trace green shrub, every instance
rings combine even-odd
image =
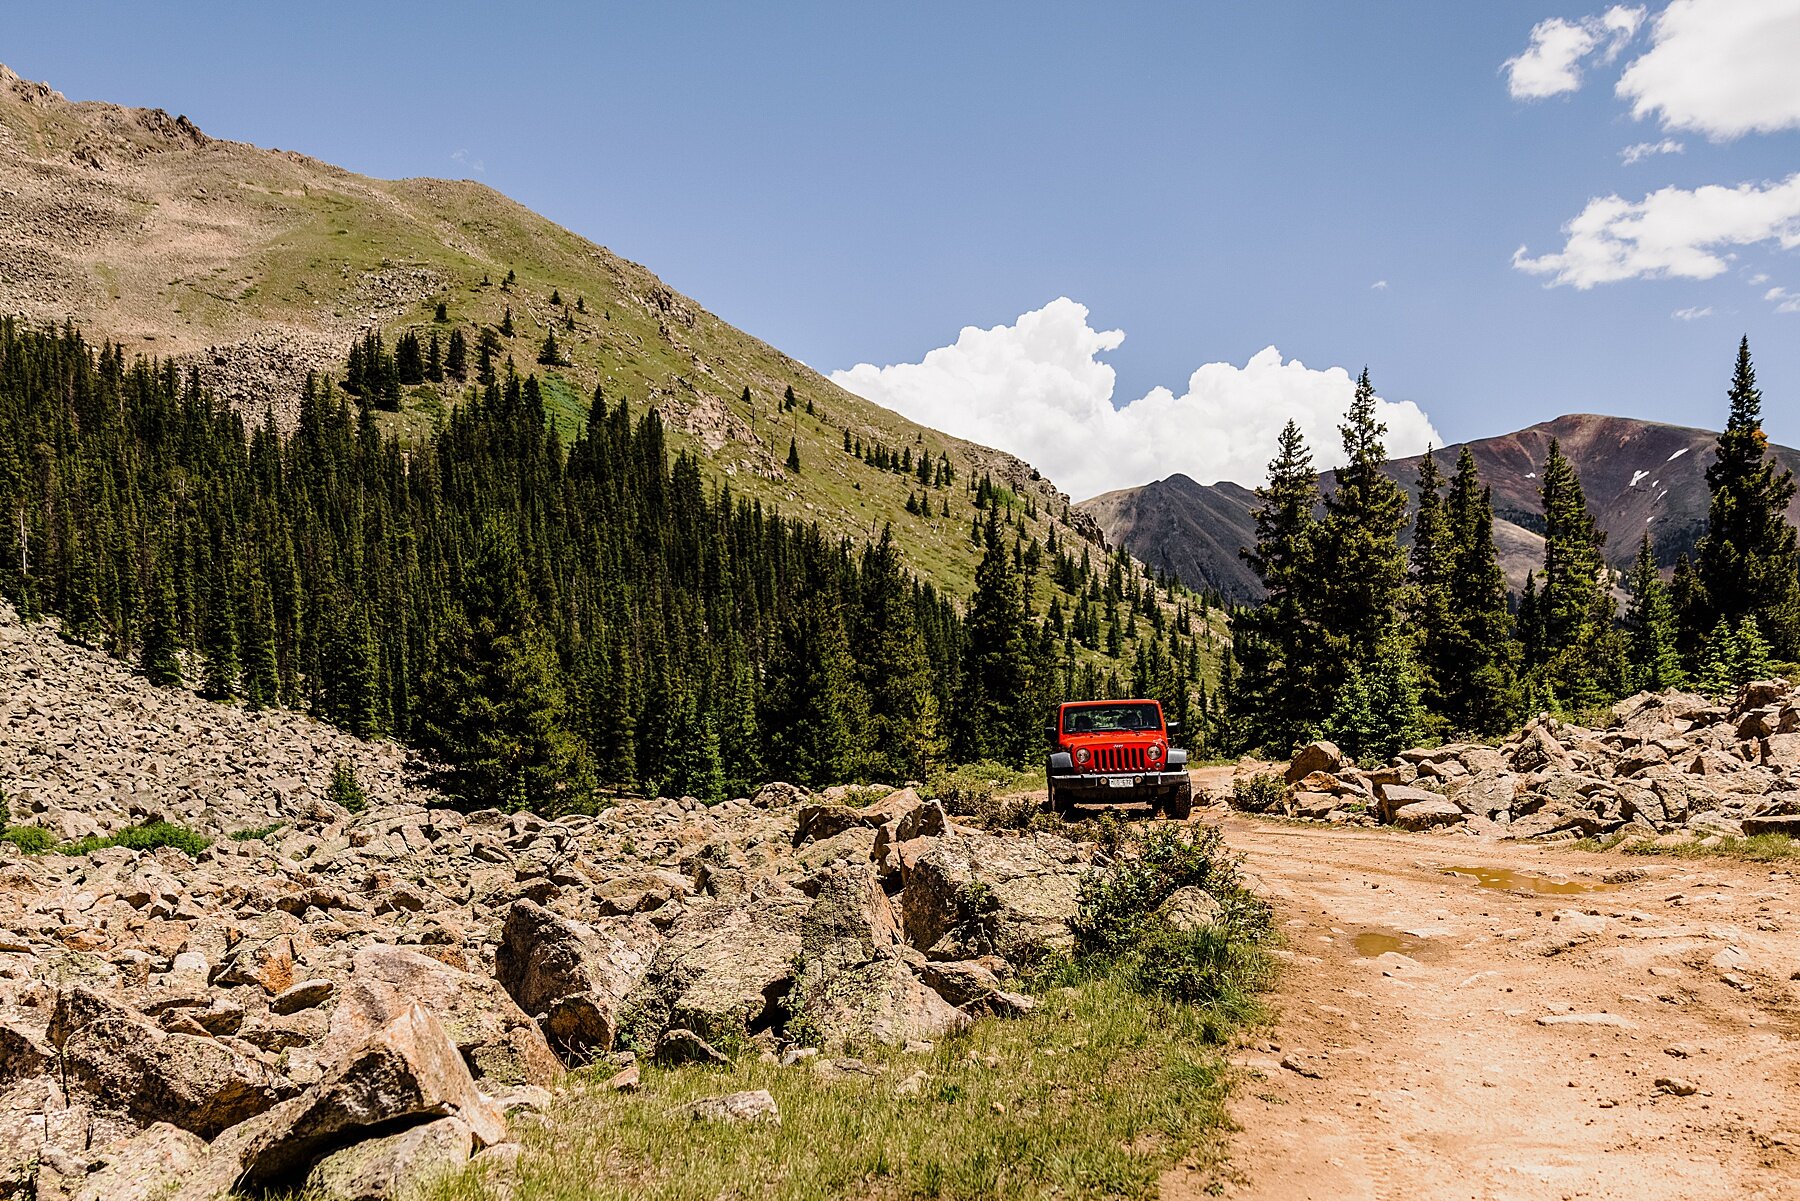
[[[92,836],[55,846],[57,853],[73,856],[117,846],[137,851],[148,851],[170,846],[195,859],[212,844],[210,839],[196,832],[175,824],[160,820],[140,826],[128,828],[107,836]]]
[[[1287,786],[1283,777],[1275,773],[1259,773],[1251,776],[1238,776],[1233,781],[1232,807],[1248,812],[1263,813],[1278,807],[1286,800]]]
[[[1190,827],[1163,824],[1152,827],[1133,850],[1123,851],[1109,866],[1087,873],[1078,889],[1076,919],[1071,923],[1079,955],[1110,961],[1134,952],[1146,938],[1165,924],[1156,912],[1178,889],[1195,886],[1209,893],[1220,907],[1220,924],[1241,938],[1260,939],[1269,932],[1269,908],[1242,885],[1236,861],[1226,852],[1221,831],[1213,826]]]
[[[997,797],[1042,786],[1042,773],[1035,771],[1026,771],[988,760],[944,769],[931,774],[927,779],[924,794],[927,798],[940,800],[949,811],[960,814],[971,814]]]
[[[232,840],[240,842],[267,838],[284,827],[285,823],[277,821],[263,826],[246,828],[231,832],[228,837]]]
[[[348,760],[338,759],[334,764],[327,798],[354,814],[362,813],[367,807],[367,796],[357,776],[354,766]]]
[[[0,831],[5,830],[10,823],[10,810],[3,785],[0,787]]]
[[[1128,968],[1135,990],[1177,1001],[1220,1008],[1238,1020],[1255,1010],[1254,992],[1269,983],[1269,958],[1252,940],[1230,926],[1208,925],[1195,930],[1179,930],[1162,923],[1153,924],[1138,943]]]
[[[50,850],[55,844],[55,840],[48,831],[36,826],[10,826],[0,832],[0,841],[9,842],[25,854],[41,854]]]

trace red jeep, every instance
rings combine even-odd
[[[1166,722],[1159,702],[1152,700],[1070,701],[1059,706],[1047,732],[1051,744],[1046,766],[1050,805],[1053,810],[1068,816],[1076,806],[1147,802],[1154,810],[1174,819],[1186,819],[1191,811],[1192,785],[1186,768],[1187,751],[1171,747],[1169,736],[1178,723]]]

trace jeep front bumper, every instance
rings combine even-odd
[[[1115,803],[1171,797],[1182,787],[1188,784],[1190,779],[1186,771],[1122,773],[1078,773],[1066,775],[1049,775],[1049,781],[1054,785],[1059,801],[1064,798],[1073,803]]]

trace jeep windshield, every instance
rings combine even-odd
[[[1157,706],[1149,703],[1121,703],[1088,705],[1065,709],[1063,715],[1063,733],[1068,734],[1089,734],[1123,732],[1135,733],[1161,730],[1161,722]]]

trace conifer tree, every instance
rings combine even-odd
[[[797,474],[801,472],[801,463],[796,440],[791,437],[786,460],[786,468],[790,473]]]
[[[820,580],[797,601],[782,627],[780,639],[766,670],[761,721],[767,735],[767,766],[776,778],[812,786],[855,779],[862,749],[865,712],[839,607]]]
[[[152,684],[160,686],[175,686],[181,683],[179,619],[172,558],[167,549],[157,562],[151,586],[140,657],[141,670]]]
[[[1707,531],[1695,548],[1695,565],[1708,616],[1734,626],[1752,614],[1780,657],[1792,657],[1800,652],[1800,556],[1796,550],[1796,533],[1785,513],[1797,490],[1791,471],[1780,470],[1769,451],[1761,420],[1761,397],[1746,337],[1740,341],[1729,394],[1730,411],[1724,431],[1718,436],[1716,457],[1705,473],[1712,492]]]
[[[879,541],[866,547],[861,557],[861,592],[851,635],[852,652],[869,699],[868,770],[873,777],[894,782],[924,778],[944,750],[928,652],[915,623],[912,598],[889,527],[884,527]]]
[[[956,755],[964,761],[989,760],[1021,764],[1035,747],[1044,714],[1030,712],[1019,702],[1032,694],[1033,636],[1022,582],[1012,568],[1011,558],[1000,539],[996,514],[990,509],[982,537],[985,550],[976,571],[975,592],[969,604],[961,691],[957,700],[953,736]]]
[[[200,648],[203,662],[202,695],[211,700],[222,701],[230,699],[235,693],[239,668],[236,631],[237,610],[230,583],[228,554],[220,553],[216,555],[205,609]]]
[[[461,329],[453,329],[449,336],[446,349],[444,369],[447,376],[460,382],[467,378],[467,353],[466,340]]]
[[[1592,704],[1617,691],[1622,682],[1623,650],[1612,629],[1617,609],[1610,594],[1610,577],[1600,553],[1604,537],[1589,509],[1577,474],[1553,438],[1542,475],[1541,492],[1546,521],[1544,579],[1537,604],[1549,685],[1560,699],[1573,706]]]
[[[1490,489],[1482,485],[1473,455],[1465,445],[1452,478],[1446,512],[1449,553],[1448,601],[1449,613],[1445,642],[1438,659],[1435,702],[1451,731],[1490,735],[1508,728],[1514,722],[1515,647],[1513,618],[1508,609],[1507,589],[1493,537],[1493,509]]]
[[[509,338],[514,337],[515,331],[510,305],[505,308],[502,320],[498,328],[500,335]]]
[[[1451,580],[1455,547],[1442,492],[1442,476],[1429,445],[1417,470],[1416,489],[1418,494],[1409,559],[1410,571],[1407,604],[1417,648],[1418,677],[1427,711],[1441,721],[1446,718],[1446,695],[1464,666],[1451,657],[1461,641],[1455,637],[1451,604]]]
[[[1677,646],[1677,627],[1668,592],[1655,563],[1650,535],[1645,534],[1628,580],[1631,602],[1626,619],[1630,673],[1629,687],[1635,690],[1657,691],[1681,686],[1685,679]]]
[[[1321,697],[1332,701],[1350,666],[1371,655],[1397,616],[1407,561],[1397,538],[1407,522],[1406,493],[1381,470],[1387,456],[1382,439],[1386,427],[1376,419],[1376,397],[1366,368],[1362,373],[1344,423],[1339,426],[1346,464],[1334,470],[1335,489],[1325,500],[1325,516],[1316,534],[1317,552],[1309,557],[1307,586],[1314,595],[1323,653],[1320,657]]]
[[[440,300],[436,303],[434,315],[434,322],[440,324],[447,323],[448,319],[446,302]]]
[[[562,355],[553,330],[548,330],[537,356],[537,361],[541,364],[553,366],[562,365]]]
[[[441,383],[444,378],[443,356],[438,333],[434,328],[430,333],[425,363],[424,374],[426,380],[435,383]]]
[[[276,650],[275,615],[270,591],[260,572],[252,569],[243,622],[243,690],[247,706],[253,710],[270,708],[280,704],[280,676]]]

